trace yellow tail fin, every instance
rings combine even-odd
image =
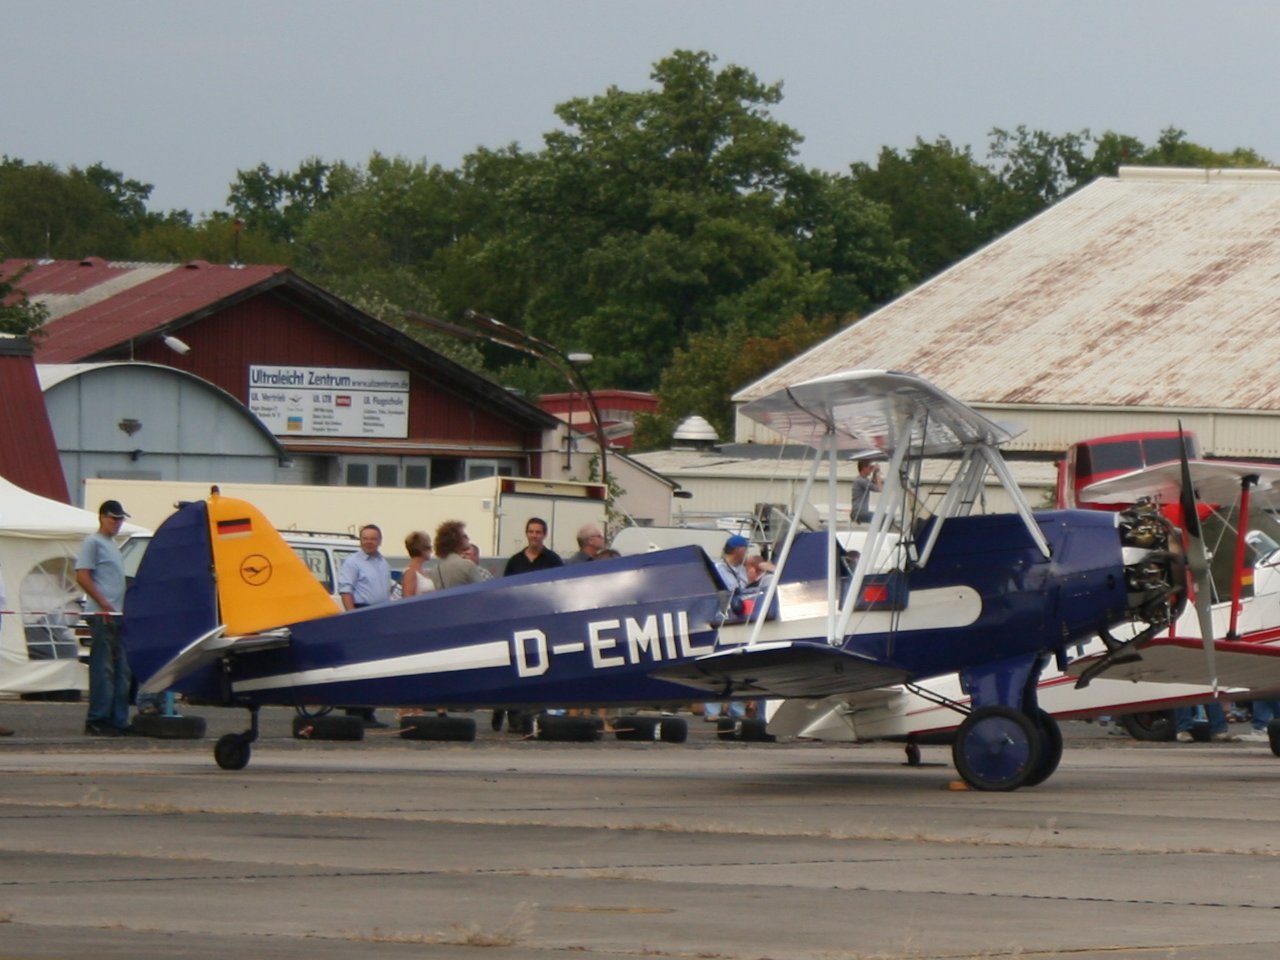
[[[230,635],[252,633],[340,612],[333,599],[260,511],[247,502],[214,494],[208,499],[208,517],[221,617]]]

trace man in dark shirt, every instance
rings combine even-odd
[[[532,517],[527,521],[525,530],[527,546],[507,561],[504,577],[563,566],[563,562],[559,555],[545,546],[547,531],[546,521],[538,517]]]

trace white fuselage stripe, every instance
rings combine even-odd
[[[511,647],[507,641],[495,641],[397,657],[301,671],[238,681],[232,684],[234,692],[249,692],[261,690],[415,675],[436,674],[495,667],[511,666]]]

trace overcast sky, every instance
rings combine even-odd
[[[1167,125],[1184,129],[1192,141],[1223,151],[1247,146],[1280,163],[1280,124],[1276,119],[1280,4],[1269,0],[883,0],[627,0],[291,0],[0,0],[6,39],[0,61],[0,153],[29,162],[84,166],[97,162],[154,186],[150,209],[222,210],[235,172],[262,163],[290,171],[308,157],[362,164],[373,151],[454,167],[477,146],[541,148],[541,135],[556,125],[553,107],[571,97],[648,87],[651,64],[678,49],[705,50],[784,88],[774,115],[803,134],[800,161],[832,172],[875,158],[882,145],[901,149],[943,135],[983,156],[991,128],[1024,125],[1055,133],[1114,130],[1151,143]]]

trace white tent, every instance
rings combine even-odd
[[[98,528],[97,514],[28,492],[0,477],[0,568],[7,591],[7,601],[0,619],[0,693],[28,693],[87,689],[87,670],[78,660],[81,651],[73,628],[80,617],[82,592],[76,584],[74,562],[84,537]],[[142,532],[142,528],[127,524],[127,533]]]

